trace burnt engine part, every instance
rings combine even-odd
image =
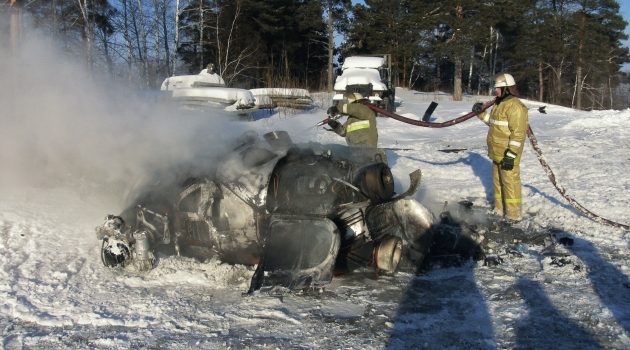
[[[335,273],[364,267],[387,272],[395,272],[402,261],[421,262],[430,243],[432,216],[424,207],[411,198],[422,182],[419,170],[410,174],[411,184],[409,190],[394,197],[394,178],[381,149],[353,149],[343,145],[294,144],[285,132],[266,133],[262,142],[256,133],[248,132],[230,144],[232,149],[214,165],[209,173],[180,177],[178,172],[160,178],[143,188],[136,200],[118,216],[109,215],[102,225],[96,228],[97,239],[102,240],[101,258],[105,266],[147,271],[154,267],[156,251],[168,255],[180,254],[204,260],[215,256],[227,263],[258,265],[250,284],[249,294],[254,294],[262,288],[277,287],[298,290],[330,283]]]
[[[336,214],[337,207],[344,202],[351,201],[359,194],[348,188],[345,183],[334,180],[346,178],[348,171],[331,159],[322,155],[315,154],[312,150],[304,150],[297,148],[291,148],[284,159],[280,160],[273,171],[268,188],[266,208],[270,213],[297,214],[307,213],[317,215],[332,216]]]
[[[431,116],[435,110],[438,105],[439,104],[433,101],[429,106],[425,112],[423,116],[422,121],[427,122],[430,120]]]
[[[264,134],[263,136],[269,145],[274,149],[289,148],[293,146],[293,143],[289,135],[286,131],[274,131]]]
[[[386,236],[380,240],[380,241],[375,247],[375,254],[376,268],[389,272],[395,271],[402,257],[402,241],[399,237],[391,236]]]
[[[147,271],[152,268],[155,260],[152,248],[152,234],[144,230],[131,232],[131,227],[125,224],[124,220],[121,217],[109,215],[106,219],[105,223],[96,229],[98,235],[102,237],[101,258],[102,263],[107,267],[127,267],[131,261],[138,271]]]
[[[478,261],[486,258],[484,251],[482,247],[483,236],[479,234],[474,226],[468,224],[464,221],[455,220],[449,211],[445,211],[440,214],[440,222],[433,229],[434,233],[432,242],[430,244],[430,253],[426,260],[427,265],[433,265],[446,267],[453,266],[458,266],[471,259]]]
[[[246,167],[250,168],[262,165],[277,157],[277,155],[267,149],[263,148],[254,147],[250,147],[242,152],[243,163]]]
[[[281,286],[291,289],[300,289],[312,286],[330,283],[333,276],[333,270],[340,243],[339,232],[335,224],[330,220],[323,218],[304,216],[273,215],[269,218],[264,240],[263,253],[252,280],[249,291],[250,295],[266,286]]]
[[[126,224],[122,217],[113,215],[108,215],[105,219],[104,223],[96,228],[96,237],[102,240],[101,255],[101,262],[107,267],[125,266],[129,262],[132,257],[132,252],[130,240],[130,227]]]
[[[401,260],[403,252],[403,245],[402,240],[398,237],[387,235],[376,241],[370,240],[368,236],[363,235],[355,238],[352,242],[346,242],[341,250],[335,266],[335,273],[338,274],[346,273],[361,268],[369,268],[386,272],[395,272]]]
[[[362,192],[374,203],[379,203],[387,200],[393,197],[394,193],[394,179],[390,169],[385,163],[377,163],[372,165],[362,168],[355,183],[357,183]]]
[[[433,235],[433,216],[426,208],[414,200],[410,199],[395,200],[397,201],[383,203],[375,206],[368,207],[366,211],[366,222],[371,236],[373,240],[377,240],[388,235],[398,237],[403,241],[402,258],[410,262],[412,266],[417,266],[422,263],[427,254]]]
[[[102,242],[101,255],[101,259],[105,267],[111,267],[123,266],[130,260],[131,256],[131,250],[128,243],[124,241],[117,240],[106,237]]]
[[[136,231],[133,235],[135,242],[133,246],[134,252],[134,263],[137,270],[142,271],[147,271],[153,268],[154,262],[155,261],[153,253],[151,250],[151,246],[149,241],[150,233],[145,231]]]

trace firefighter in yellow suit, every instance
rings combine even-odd
[[[495,104],[490,113],[481,110],[483,104],[479,102],[473,106],[473,112],[479,113],[478,117],[490,127],[487,136],[488,154],[493,163],[493,183],[495,212],[501,213],[511,220],[518,221],[522,220],[522,201],[520,171],[520,161],[528,128],[528,111],[524,104],[519,100],[514,78],[509,74],[497,74],[494,79],[495,92],[497,96]]]
[[[331,116],[339,114],[348,115],[346,122],[342,124],[333,119],[329,120],[328,124],[334,132],[341,136],[346,138],[347,146],[354,147],[366,147],[377,148],[378,136],[375,114],[370,108],[357,102],[365,98],[359,93],[347,93],[344,97],[349,103],[330,107],[327,112]]]

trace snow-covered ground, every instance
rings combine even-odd
[[[628,232],[597,224],[572,209],[553,187],[528,144],[522,159],[524,221],[530,232],[547,230],[574,240],[563,260],[542,255],[543,246],[531,245],[524,256],[508,255],[499,246],[494,253],[505,260],[499,266],[484,266],[482,262],[471,262],[462,267],[435,269],[416,275],[404,273],[376,278],[368,271],[336,277],[322,295],[241,296],[247,289],[254,269],[212,261],[202,262],[180,257],[164,258],[150,274],[117,274],[103,267],[94,230],[107,213],[118,214],[124,206],[128,189],[149,173],[176,166],[179,161],[196,159],[202,172],[206,158],[244,130],[255,130],[261,135],[270,131],[287,130],[295,142],[345,143],[340,136],[313,126],[325,117],[325,106],[296,114],[279,111],[247,121],[236,120],[234,116],[186,113],[143,104],[128,93],[83,77],[74,64],[54,62],[41,71],[37,55],[28,55],[17,69],[0,71],[0,75],[16,82],[0,86],[0,332],[3,348],[142,348],[367,349],[630,348],[630,257]],[[538,113],[538,103],[525,101],[530,109],[530,124],[558,180],[576,200],[595,213],[624,224],[630,224],[630,140],[630,110],[585,112],[549,105],[546,114]],[[434,129],[411,126],[392,119],[378,118],[379,144],[386,152],[396,180],[396,192],[403,192],[409,185],[408,173],[420,168],[425,180],[415,198],[438,214],[446,202],[452,205],[466,198],[482,211],[491,206],[491,169],[485,147],[486,126],[476,118],[450,128]],[[397,94],[404,102],[397,108],[400,115],[420,119],[429,104],[425,94],[397,89]],[[431,121],[444,122],[469,112],[472,102],[440,102]],[[466,148],[461,152],[439,152],[449,148]]]

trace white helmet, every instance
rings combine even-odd
[[[346,95],[345,96],[348,102],[348,103],[352,103],[365,98],[359,93],[355,92],[356,93],[346,93]]]
[[[503,74],[499,74],[494,77],[494,86],[495,88],[512,86],[516,85],[515,81],[512,75],[505,73],[501,73]]]

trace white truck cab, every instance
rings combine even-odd
[[[343,102],[345,93],[350,92],[357,92],[369,99],[371,103],[376,105],[391,112],[395,112],[395,88],[392,83],[391,60],[390,54],[375,56],[353,56],[345,58],[342,68],[342,74],[336,78],[334,88],[335,94],[333,98],[333,105]]]

